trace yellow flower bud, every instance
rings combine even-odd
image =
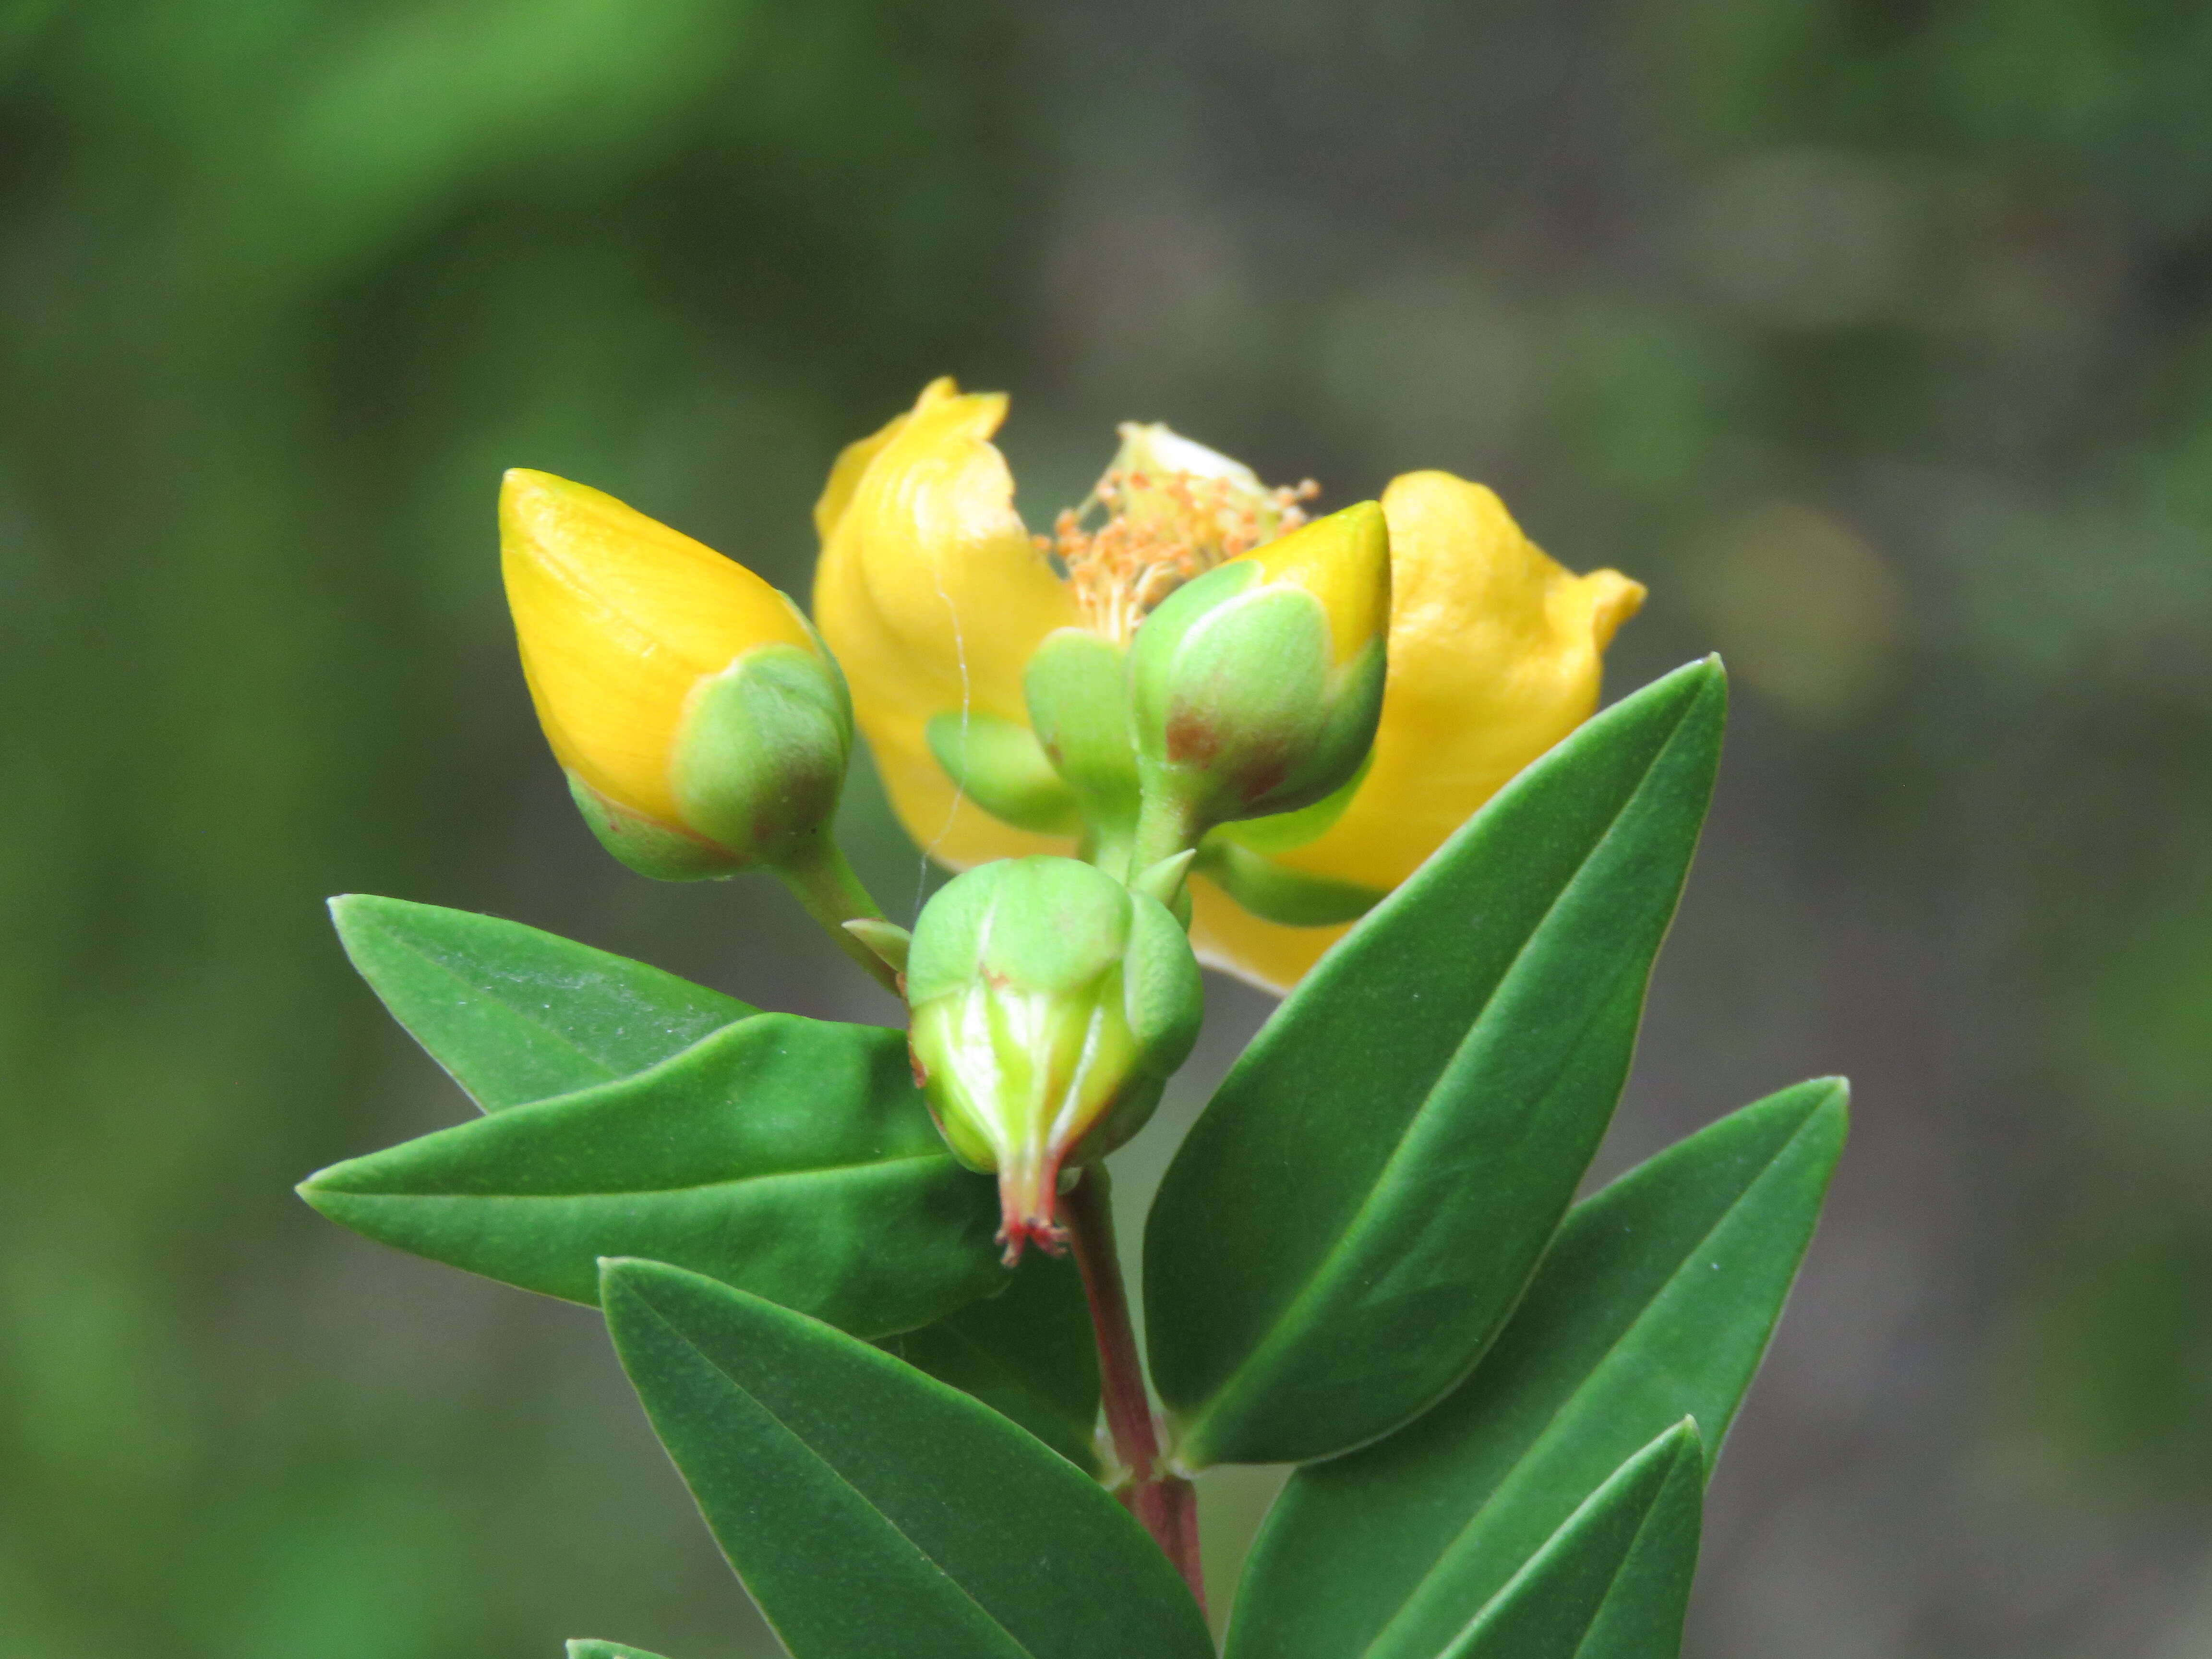
[[[654,875],[727,873],[819,829],[834,805],[849,741],[849,716],[836,667],[792,601],[744,568],[601,492],[535,471],[507,472],[501,496],[502,568],[526,681],[545,733],[595,828],[619,856]]]
[[[1389,590],[1389,545],[1382,512],[1371,501],[1348,507],[1218,566],[1176,591],[1141,627],[1129,666],[1148,824],[1158,824],[1160,845],[1150,845],[1151,827],[1140,831],[1138,859],[1145,863],[1182,849],[1216,823],[1308,807],[1341,787],[1368,755],[1382,692]]]

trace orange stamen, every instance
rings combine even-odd
[[[1061,564],[1085,626],[1118,643],[1127,644],[1146,616],[1184,582],[1305,522],[1300,503],[1319,494],[1315,482],[1276,489],[1259,501],[1229,480],[1182,472],[1152,474],[1116,469],[1107,472],[1084,506],[1059,514],[1052,537],[1036,537],[1036,546]],[[1102,508],[1107,516],[1092,530],[1085,522]],[[1133,510],[1141,495],[1141,514]]]

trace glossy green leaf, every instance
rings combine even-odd
[[[913,1328],[1003,1286],[992,1235],[999,1220],[993,1182],[952,1163],[914,1085],[900,1033],[765,1013],[723,1029],[674,1058],[625,1079],[490,1115],[317,1173],[300,1190],[325,1216],[384,1243],[526,1288],[588,1304],[597,1298],[599,1256],[644,1252],[744,1287],[868,1337]]]
[[[742,1002],[657,969],[515,922],[469,912],[373,896],[345,895],[330,901],[332,917],[349,957],[395,1017],[485,1110],[495,1110],[625,1078],[678,1054],[714,1030],[757,1012]]]
[[[1611,1118],[1629,1063],[1652,959],[1674,912],[1712,785],[1724,716],[1725,682],[1716,660],[1680,669],[1597,717],[1519,776],[1340,942],[1279,1008],[1231,1073],[1177,1153],[1155,1201],[1144,1251],[1150,1352],[1157,1385],[1179,1425],[1185,1462],[1300,1461],[1334,1454],[1389,1431],[1430,1406],[1462,1378],[1520,1296]]]
[[[1198,1607],[1160,1552],[1103,1487],[988,1408],[876,1349],[763,1300],[657,1262],[609,1261],[602,1301],[617,1351],[653,1425],[729,1559],[795,1659],[1211,1659],[1213,1650]]]
[[[1728,1116],[1670,1148],[1575,1208],[1505,1330],[1466,1382],[1433,1411],[1374,1446],[1298,1471],[1270,1514],[1247,1566],[1228,1646],[1231,1659],[1401,1659],[1434,1653],[1470,1620],[1623,1459],[1679,1419],[1692,1418],[1715,1454],[1761,1358],[1809,1238],[1846,1129],[1845,1086],[1836,1079],[1796,1085]]]
[[[577,1638],[567,1643],[568,1659],[660,1659],[659,1656],[623,1644],[596,1639]]]
[[[1437,1659],[1674,1659],[1678,1653],[1699,1542],[1705,1463],[1695,1425],[1686,1420],[1636,1454],[1581,1505],[1456,1638],[1430,1652]]]
[[[1072,1256],[1054,1258],[1034,1250],[1026,1254],[1006,1290],[921,1328],[883,1340],[884,1350],[994,1407],[1088,1472],[1099,1469],[1095,1435],[1101,1403],[1096,1342],[1079,1272]]]

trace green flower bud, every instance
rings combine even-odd
[[[999,1236],[1011,1265],[1030,1241],[1057,1254],[1066,1237],[1054,1218],[1061,1170],[1095,1162],[1133,1135],[1152,1115],[1165,1080],[1188,1054],[1203,1012],[1200,973],[1182,927],[1156,899],[1132,892],[1093,866],[1065,858],[1033,857],[986,864],[952,880],[929,902],[916,925],[906,968],[913,1064],[945,1141],[963,1164],[999,1176],[1003,1224]]]
[[[1145,622],[1132,648],[1131,680],[1146,812],[1174,820],[1173,841],[1187,846],[1215,823],[1291,811],[1322,800],[1348,781],[1366,759],[1382,705],[1390,592],[1388,533],[1380,508],[1370,501],[1336,513],[1212,570],[1177,590]],[[1170,850],[1148,830],[1144,842],[1152,856]]]

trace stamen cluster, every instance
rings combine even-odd
[[[1085,504],[1058,514],[1052,536],[1034,538],[1040,550],[1054,557],[1064,572],[1085,627],[1117,643],[1127,645],[1146,615],[1187,580],[1301,526],[1307,519],[1299,504],[1318,495],[1320,487],[1312,479],[1257,494],[1235,480],[1181,471],[1154,471],[1119,468],[1108,471]],[[1085,527],[1101,512],[1103,520]]]

